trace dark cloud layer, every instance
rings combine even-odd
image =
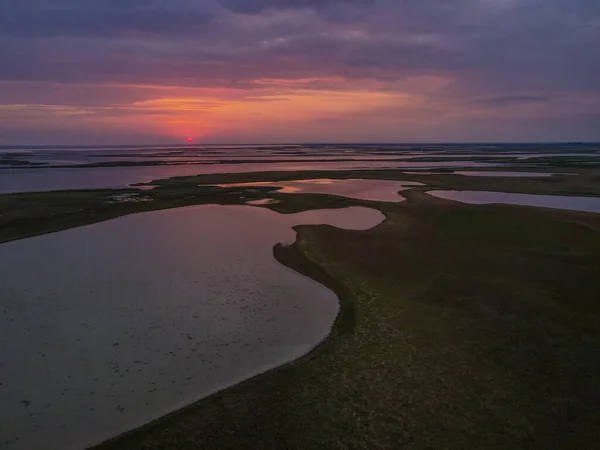
[[[303,8],[320,9],[328,6],[333,2],[329,0],[247,0],[222,0],[221,2],[223,6],[232,11],[243,13],[255,14],[263,12],[270,9],[299,9]],[[340,0],[334,2],[340,4]],[[361,0],[355,0],[356,3]],[[350,3],[349,1],[344,3]]]
[[[572,95],[592,98],[600,94],[600,2],[596,0],[250,0],[55,0],[20,0],[0,3],[0,81],[81,83],[150,84],[201,87],[231,87],[254,89],[259,79],[337,78],[356,83],[375,82],[382,89],[394,90],[404,80],[425,76],[450,80],[440,94],[491,108],[504,108],[510,105],[539,105]]]
[[[144,62],[161,58],[171,79],[185,78],[190,81],[196,77],[203,83],[206,70],[215,60],[252,68],[252,60],[265,64],[265,76],[274,68],[293,65],[292,58],[314,67],[315,76],[325,67],[344,76],[358,69],[373,69],[373,76],[404,76],[407,71],[471,71],[488,72],[492,81],[498,71],[512,73],[511,79],[552,78],[559,84],[570,82],[566,73],[598,73],[600,62],[597,49],[600,42],[600,3],[589,0],[515,0],[399,1],[251,0],[226,0],[211,2],[173,1],[124,0],[120,1],[30,0],[4,3],[0,7],[0,58],[12,64],[3,64],[0,77],[57,77],[57,71],[51,67],[54,57],[59,65],[66,60],[72,77],[85,79],[98,72],[82,55],[90,52],[111,73],[113,64],[118,66],[118,72],[144,76],[146,70]],[[600,77],[576,75],[577,83],[592,84]],[[244,69],[235,71],[235,78],[244,78]],[[161,67],[157,67],[157,77],[164,76]],[[249,78],[257,75],[250,69]]]

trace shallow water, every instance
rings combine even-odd
[[[201,174],[236,173],[274,171],[329,170],[347,170],[364,169],[417,168],[425,169],[439,167],[484,167],[495,166],[493,164],[452,161],[432,163],[377,161],[324,162],[300,163],[291,161],[282,163],[266,163],[216,164],[215,163],[199,164],[134,167],[76,168],[17,169],[11,168],[0,169],[0,193],[27,192],[78,189],[122,188],[137,183],[149,182],[153,180],[181,176],[191,176]]]
[[[206,205],[132,215],[110,221],[0,245],[0,359],[2,363],[0,425],[1,447],[6,450],[65,450],[82,448],[142,424],[218,390],[303,355],[327,335],[339,309],[336,296],[323,286],[275,262],[271,248],[278,242],[294,242],[293,225],[323,223],[351,229],[369,229],[384,220],[380,211],[364,208],[309,211],[288,216],[257,207]]]
[[[397,192],[410,189],[416,186],[424,186],[420,183],[388,180],[354,179],[311,179],[307,180],[283,181],[276,181],[249,183],[222,184],[217,186],[224,187],[249,187],[272,186],[278,187],[277,192],[284,193],[312,193],[336,195],[351,198],[373,201],[400,202],[406,200]]]
[[[538,153],[519,155],[520,157],[517,159],[522,159],[524,160],[540,158],[563,157],[600,157],[600,153],[595,150],[585,153],[572,152],[560,153]]]
[[[542,207],[549,208],[600,213],[600,197],[585,197],[563,196],[540,195],[479,191],[437,191],[429,191],[428,194],[440,198],[474,204],[489,204],[493,203],[517,205]]]
[[[468,176],[489,177],[513,177],[517,178],[526,177],[549,177],[554,175],[553,173],[533,172],[502,171],[457,171],[453,174]]]
[[[359,145],[351,146],[329,145],[312,146],[292,145],[252,146],[168,146],[138,147],[132,146],[87,148],[18,148],[0,147],[0,155],[14,155],[21,160],[68,166],[96,162],[141,161],[166,162],[170,164],[159,166],[75,168],[71,167],[21,168],[0,165],[0,193],[5,193],[76,189],[124,188],[134,184],[178,176],[225,173],[314,170],[370,170],[389,169],[428,170],[446,168],[460,170],[459,174],[471,176],[521,176],[514,172],[478,172],[471,169],[495,167],[502,171],[508,163],[502,158],[511,158],[515,167],[520,163],[525,164],[529,170],[536,170],[528,159],[554,156],[599,157],[597,147],[582,145],[565,146],[555,145],[534,146],[508,145],[489,146],[441,144],[433,147],[418,145]],[[416,161],[412,160],[424,156],[432,157],[433,161]],[[480,157],[490,158],[485,162],[471,160]],[[233,163],[233,161],[255,160],[251,163]],[[526,176],[544,176],[532,171]],[[286,160],[278,163],[274,160]],[[565,151],[572,148],[572,152]]]
[[[254,200],[246,202],[246,204],[251,205],[259,206],[273,204],[280,203],[280,201],[275,199],[270,198],[266,198],[264,199]]]

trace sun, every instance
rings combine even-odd
[[[193,141],[193,139],[191,138],[187,138],[187,142],[190,143],[194,142]]]

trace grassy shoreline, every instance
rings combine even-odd
[[[412,173],[408,174],[401,170],[315,171],[281,172],[263,172],[232,174],[213,174],[172,178],[143,183],[139,186],[155,188],[145,190],[135,188],[56,191],[6,194],[0,194],[0,243],[46,233],[94,223],[132,213],[209,203],[243,204],[247,201],[261,199],[267,196],[286,201],[279,205],[273,205],[272,209],[281,212],[294,212],[312,208],[347,206],[364,202],[328,196],[312,196],[309,202],[272,192],[270,188],[217,188],[210,185],[248,182],[283,181],[317,178],[349,179],[353,178],[414,181],[426,184],[429,189],[460,190],[475,190],[552,195],[600,196],[600,176],[597,170],[581,169],[576,176],[560,176],[544,178],[531,178],[473,177],[442,173],[427,175]],[[115,202],[115,196],[130,194],[150,198],[149,202]]]
[[[404,205],[379,205],[389,219],[377,228],[364,232],[352,232],[326,227],[298,227],[299,239],[291,248],[275,248],[275,256],[282,263],[332,288],[341,299],[342,311],[329,338],[308,356],[204,399],[176,413],[97,447],[103,449],[369,448],[594,448],[599,428],[593,400],[600,392],[596,379],[600,363],[593,356],[598,344],[600,317],[597,261],[600,254],[600,218],[593,214],[498,206],[468,206],[430,198],[416,191]],[[476,226],[463,229],[465,222],[474,221]],[[382,250],[393,256],[380,259]],[[573,291],[583,298],[570,298]],[[483,226],[491,232],[476,231]]]
[[[399,204],[357,201],[323,195],[268,194],[284,202],[267,206],[282,213],[306,209],[358,205],[379,208],[388,218],[381,226],[361,233],[324,226],[300,226],[294,246],[274,248],[275,257],[283,264],[330,287],[339,295],[342,307],[329,338],[303,358],[218,393],[152,423],[101,445],[96,449],[363,448],[593,448],[600,437],[600,417],[594,403],[600,395],[600,362],[595,356],[600,345],[600,266],[600,215],[523,207],[491,205],[466,205],[427,196],[421,188],[403,193],[409,201]],[[91,205],[80,218],[96,219],[116,214],[213,202],[236,204],[264,195],[269,189],[216,191],[194,187],[195,178],[157,188],[155,202],[102,206],[82,194]],[[456,184],[447,175],[403,180]],[[515,186],[546,186],[531,179]],[[469,180],[471,187],[485,185],[487,180]],[[32,215],[26,218],[40,227],[39,216]],[[102,192],[102,202],[114,191]],[[34,196],[30,209],[41,200]],[[78,225],[59,221],[55,225]]]
[[[285,266],[324,285],[336,293],[341,303],[340,311],[333,324],[329,334],[311,350],[306,354],[294,360],[264,372],[203,398],[140,427],[122,434],[90,448],[91,449],[118,448],[116,449],[143,448],[139,441],[139,436],[148,433],[159,432],[166,424],[175,423],[189,415],[199,403],[209,398],[222,395],[232,389],[239,389],[252,388],[252,384],[268,374],[284,373],[304,363],[315,359],[318,355],[327,353],[335,344],[335,338],[346,333],[351,333],[355,327],[355,318],[350,293],[345,290],[344,286],[303,255],[298,246],[298,241],[288,247],[278,244],[273,249],[273,254],[276,260]],[[171,445],[182,445],[179,441]],[[302,226],[294,227],[298,231]],[[191,444],[200,445],[199,441]]]

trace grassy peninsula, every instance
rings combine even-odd
[[[198,177],[157,182],[158,187],[148,191],[127,191],[148,201],[122,201],[121,191],[81,191],[0,196],[1,240],[10,240],[146,210],[213,202],[234,204],[268,195],[283,202],[265,206],[285,213],[319,207],[368,206],[380,209],[388,219],[374,230],[355,232],[324,226],[298,226],[299,239],[292,247],[275,247],[274,254],[280,262],[327,285],[339,295],[343,307],[329,339],[304,358],[209,397],[153,423],[96,447],[100,450],[161,449],[265,449],[444,448],[448,449],[595,448],[600,438],[600,414],[596,405],[600,394],[600,214],[497,205],[473,206],[432,198],[421,188],[403,193],[409,200],[398,204],[350,200],[332,196],[269,193],[269,189],[223,189],[198,186]],[[527,179],[482,179],[443,174],[426,176],[379,173],[379,177],[420,181],[434,187],[495,190],[504,185],[528,193],[596,194],[598,188],[592,181],[597,174],[587,172],[573,178]],[[210,179],[205,183],[278,179],[272,175],[240,174]],[[321,173],[291,174],[294,179],[326,176]],[[338,176],[360,178],[374,175],[338,172]]]

